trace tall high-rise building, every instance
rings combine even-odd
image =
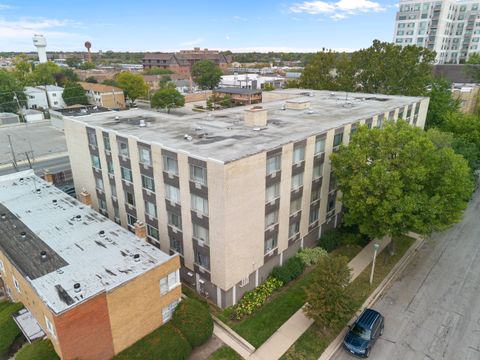
[[[468,0],[446,0],[440,1],[418,0],[400,0],[399,9],[397,13],[394,34],[394,43],[403,46],[412,45],[423,46],[437,53],[436,62],[441,64],[450,63],[456,64],[465,62],[471,54],[479,52],[480,32],[480,1]]]

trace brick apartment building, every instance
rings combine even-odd
[[[288,90],[269,91],[269,97],[277,100],[257,106],[239,107],[206,114],[197,114],[178,117],[139,109],[126,112],[95,114],[81,118],[65,118],[65,130],[76,187],[94,194],[93,205],[107,216],[133,231],[136,220],[146,221],[149,241],[164,251],[181,255],[181,279],[221,307],[235,304],[245,292],[253,289],[265,280],[273,267],[281,264],[302,248],[314,246],[322,233],[336,226],[341,220],[341,208],[331,170],[329,156],[342,143],[347,144],[353,131],[361,124],[380,127],[386,120],[407,119],[413,126],[424,127],[429,98],[359,94],[336,94],[324,91]]]
[[[83,82],[79,82],[79,83],[85,91],[90,104],[99,106],[111,109],[126,109],[125,101],[124,91],[120,88],[113,86],[95,83]]]
[[[192,50],[184,50],[174,53],[146,53],[142,61],[144,70],[159,68],[160,69],[167,69],[172,71],[177,74],[190,75],[191,68],[197,61],[208,60],[212,61],[220,67],[223,72],[227,70],[229,65],[232,61],[231,56],[222,54],[218,51],[205,49],[195,48]]]
[[[107,360],[168,321],[181,296],[178,256],[169,256],[123,228],[34,175],[32,170],[0,177],[0,281],[12,301],[23,303],[45,334],[52,342],[57,353],[63,360],[84,359]],[[145,229],[139,222],[136,233],[141,237]],[[89,195],[83,192],[83,199],[88,203]]]

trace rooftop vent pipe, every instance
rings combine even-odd
[[[4,213],[1,214],[1,219],[4,220],[6,219],[6,214]]]
[[[26,231],[25,233],[24,231],[20,233],[22,239],[26,239]]]
[[[133,257],[135,262],[139,262],[140,260],[140,255],[138,254],[134,254],[134,256]]]
[[[140,128],[141,127],[145,127],[146,125],[145,120],[141,119],[139,123]]]
[[[75,283],[73,287],[74,287],[74,291],[75,293],[79,293],[81,291],[81,287],[80,283]]]
[[[57,201],[55,198],[54,200],[52,200],[53,205],[56,206],[58,202]]]
[[[40,255],[41,257],[41,259],[45,260],[47,257],[47,252],[45,251],[41,251]]]
[[[103,238],[104,236],[105,238],[105,231],[104,230],[100,230],[99,232],[99,236]]]
[[[75,218],[77,222],[80,222],[81,220],[81,215],[76,215]]]

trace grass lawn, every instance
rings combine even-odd
[[[224,346],[223,346],[212,354],[208,359],[209,360],[242,360],[243,358],[232,349],[230,347]]]
[[[297,279],[275,293],[269,301],[256,312],[249,317],[239,322],[232,321],[226,317],[225,313],[218,314],[218,310],[214,314],[229,325],[235,331],[241,336],[257,348],[261,345],[286,321],[297,311],[303,306],[306,300],[306,295],[303,288],[310,282],[311,276],[311,272],[307,270],[305,273]],[[335,253],[346,256],[350,259],[354,257],[362,248],[358,246],[349,246],[337,249]]]
[[[4,355],[8,354],[11,347],[14,342],[21,334],[21,332],[11,316],[13,314],[23,308],[23,304],[19,303],[14,303],[7,301],[1,301],[0,304],[0,355]]]
[[[49,360],[58,360],[60,359],[56,353],[50,340],[39,340],[25,346],[21,348],[18,352],[15,357],[16,360],[30,360],[34,359]]]
[[[157,329],[114,357],[115,360],[183,360],[187,359],[191,351],[191,346],[179,331],[169,322]]]
[[[374,277],[372,286],[369,282],[371,267],[367,267],[348,287],[349,291],[359,307],[361,306],[372,292],[383,280],[405,253],[415,240],[409,237],[404,236],[395,241],[396,253],[392,256],[388,256],[388,250],[381,253],[377,258]],[[281,359],[286,360],[316,360],[331,342],[342,330],[343,326],[333,329],[324,330],[313,324],[297,341],[287,352]]]

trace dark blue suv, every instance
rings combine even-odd
[[[365,309],[355,323],[349,327],[349,330],[344,339],[343,344],[344,348],[350,353],[357,356],[368,358],[371,350],[377,339],[383,334],[384,326],[384,317],[376,311],[372,309]]]

